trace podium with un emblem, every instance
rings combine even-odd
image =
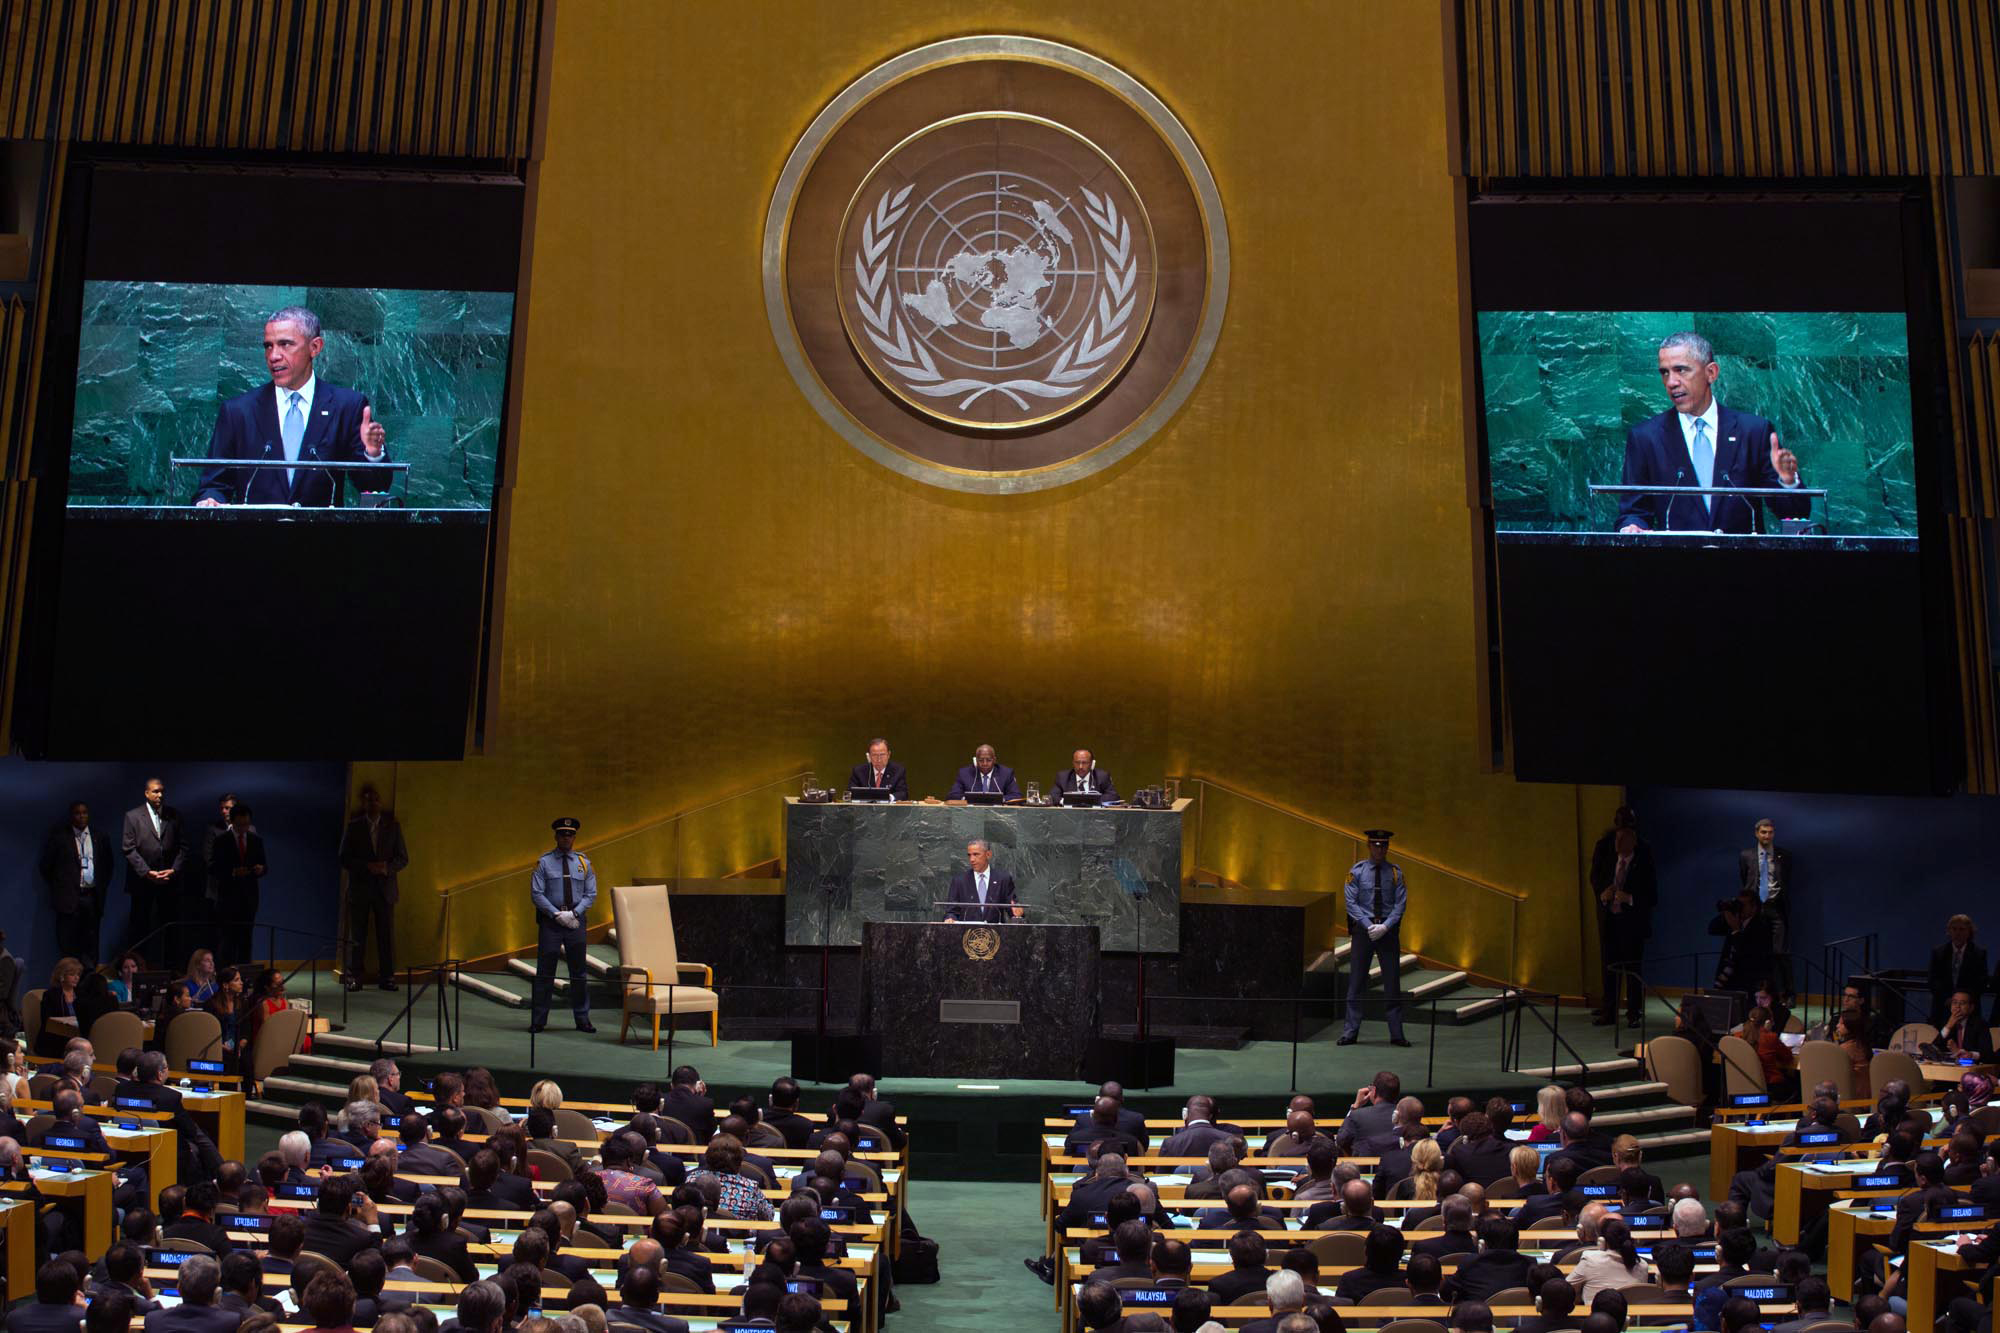
[[[1099,938],[1095,925],[1016,922],[1000,925],[871,921],[863,926],[861,1031],[881,1044],[881,1074],[888,1076],[938,1076],[1027,1079],[1082,1078],[1086,1052],[1099,1024]]]

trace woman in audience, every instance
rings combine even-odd
[[[84,970],[80,961],[72,956],[58,959],[51,973],[49,984],[42,997],[43,1031],[33,1035],[34,1054],[57,1060],[62,1056],[69,1034],[50,1030],[47,1020],[63,1017],[75,1017],[76,990]]]
[[[355,1076],[351,1079],[346,1099],[348,1103],[363,1101],[375,1104],[383,1115],[385,1126],[393,1122],[393,1114],[381,1104],[379,1086],[377,1082],[371,1075],[365,1073]]]
[[[1600,1291],[1620,1289],[1654,1281],[1654,1275],[1637,1253],[1627,1224],[1618,1216],[1607,1216],[1599,1226],[1597,1248],[1581,1251],[1567,1279],[1578,1294],[1579,1303],[1590,1303]]]
[[[1869,1068],[1873,1053],[1868,1044],[1866,1036],[1866,1020],[1858,1010],[1847,1010],[1842,1013],[1835,1026],[1833,1040],[1848,1057],[1852,1074],[1852,1086],[1848,1095],[1853,1098],[1862,1099],[1872,1097]]]
[[[193,1001],[196,1006],[206,1006],[218,991],[217,971],[213,951],[199,947],[190,957],[185,980],[189,982]]]
[[[1524,1198],[1539,1192],[1542,1173],[1542,1156],[1537,1150],[1524,1144],[1518,1144],[1511,1149],[1508,1160],[1513,1186],[1512,1191],[1506,1191],[1506,1181],[1496,1182],[1489,1190],[1489,1195],[1502,1190],[1501,1197]]]
[[[240,1060],[244,1020],[249,1008],[241,971],[232,965],[219,970],[216,975],[216,991],[205,1007],[218,1019],[221,1029],[221,1038],[226,1060],[236,1062]]]
[[[1568,1112],[1564,1089],[1552,1085],[1543,1087],[1537,1095],[1537,1107],[1538,1121],[1530,1131],[1527,1142],[1532,1143],[1558,1140],[1562,1118]]]
[[[463,1282],[477,1282],[479,1275],[468,1253],[466,1236],[452,1229],[445,1203],[436,1193],[419,1195],[411,1209],[408,1238],[418,1256],[431,1258],[445,1265]]]
[[[135,975],[144,969],[144,960],[134,953],[127,951],[119,956],[114,966],[114,975],[108,982],[111,991],[121,1005],[131,1005],[134,1001]]]
[[[1796,1058],[1774,1027],[1772,1011],[1762,1007],[1751,1009],[1742,1026],[1742,1039],[1754,1049],[1760,1063],[1760,1071],[1766,1089],[1780,1102],[1794,1101],[1797,1093]]]
[[[257,973],[244,1007],[242,1045],[246,1060],[255,1047],[258,1032],[269,1017],[289,1007],[283,973],[274,968],[267,968]],[[303,1038],[302,1050],[308,1052],[313,1048],[309,1034]]]
[[[0,1084],[12,1100],[30,1096],[29,1083],[30,1074],[25,1054],[18,1046],[10,1042],[0,1046]]]
[[[1757,983],[1752,998],[1753,1006],[1765,1009],[1771,1016],[1767,1025],[1772,1032],[1782,1033],[1787,1031],[1793,1012],[1784,1005],[1777,990],[1770,980],[1762,980]]]
[[[483,1112],[487,1118],[503,1124],[510,1123],[513,1117],[501,1104],[497,1086],[490,1071],[482,1067],[474,1067],[466,1070],[464,1088],[466,1104]]]
[[[1407,1179],[1410,1187],[1409,1198],[1420,1200],[1436,1200],[1439,1196],[1439,1180],[1444,1154],[1433,1139],[1425,1138],[1412,1144],[1410,1150],[1411,1172]]]
[[[530,1107],[542,1107],[552,1112],[562,1106],[563,1094],[559,1085],[552,1080],[543,1079],[537,1081],[531,1088],[528,1099]]]

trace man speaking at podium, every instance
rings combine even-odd
[[[1010,918],[1021,919],[1025,909],[1015,900],[1015,886],[1011,875],[991,868],[992,853],[988,841],[981,839],[969,842],[967,848],[968,868],[955,874],[947,898],[951,907],[946,922],[955,922],[961,919],[960,903],[965,905],[963,917],[983,919],[988,924],[997,924]]]
[[[264,325],[263,348],[272,383],[225,401],[214,427],[208,457],[217,459],[358,463],[386,462],[386,431],[373,417],[367,397],[359,392],[317,379],[312,365],[325,346],[317,314],[295,305],[275,312]],[[388,490],[392,473],[332,471],[311,467],[232,468],[225,464],[203,470],[195,502],[197,507],[249,504],[331,507],[341,503],[343,476],[352,478],[358,491]]]
[[[1801,484],[1798,458],[1784,447],[1769,420],[1720,405],[1712,390],[1719,371],[1710,342],[1696,332],[1677,332],[1664,339],[1658,349],[1658,374],[1672,405],[1669,410],[1632,428],[1627,435],[1622,481],[1627,486],[1793,488]],[[1628,534],[1672,529],[1751,534],[1755,529],[1760,499],[1780,518],[1808,518],[1810,497],[1663,494],[1623,493],[1618,531]]]

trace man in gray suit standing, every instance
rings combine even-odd
[[[145,780],[142,805],[124,813],[122,848],[128,867],[127,888],[132,902],[127,939],[136,944],[163,923],[174,920],[179,906],[174,886],[185,865],[188,856],[178,812],[164,803],[164,783],[156,777]],[[161,943],[152,945],[155,956],[161,956]]]
[[[348,951],[343,984],[351,991],[360,989],[364,969],[366,936],[370,918],[374,921],[378,967],[377,984],[381,989],[394,991],[394,907],[398,899],[398,873],[410,863],[403,834],[395,815],[382,809],[379,793],[371,784],[360,789],[361,811],[347,826],[339,857],[348,877]]]

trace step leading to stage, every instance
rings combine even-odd
[[[1601,1112],[1591,1117],[1592,1127],[1603,1128],[1620,1127],[1628,1130],[1639,1125],[1654,1126],[1673,1121],[1692,1120],[1695,1115],[1695,1108],[1672,1103],[1626,1110]]]
[[[460,971],[455,977],[455,983],[462,989],[485,1000],[513,1008],[523,1008],[528,1004],[528,998],[494,982],[484,975]]]
[[[1581,1064],[1565,1064],[1552,1067],[1525,1067],[1515,1071],[1524,1077],[1551,1080],[1584,1077],[1586,1070]],[[1614,1073],[1639,1071],[1642,1063],[1634,1057],[1609,1057],[1604,1060],[1589,1063],[1588,1073],[1593,1076]]]
[[[276,1075],[265,1080],[263,1090],[267,1093],[283,1093],[301,1097],[328,1099],[345,1102],[347,1091],[346,1085],[325,1082],[314,1079],[284,1075]]]
[[[507,968],[510,973],[533,981],[536,974],[535,964],[523,958],[512,958],[507,961]],[[566,993],[569,982],[565,975],[558,974],[553,979],[553,987],[557,993]]]
[[[1464,970],[1444,973],[1415,985],[1406,986],[1405,995],[1412,999],[1427,999],[1434,994],[1440,994],[1452,991],[1464,982],[1468,975]]]
[[[1710,1145],[1711,1137],[1710,1129],[1703,1128],[1635,1136],[1641,1149],[1650,1153],[1664,1153],[1679,1149],[1696,1148],[1706,1149]]]
[[[1668,1092],[1668,1086],[1665,1082],[1642,1081],[1589,1089],[1597,1104],[1612,1100],[1662,1097]]]
[[[346,1078],[369,1073],[372,1061],[319,1054],[299,1053],[291,1056],[288,1061],[288,1069],[305,1074],[324,1073]]]
[[[313,1036],[315,1047],[333,1047],[345,1050],[367,1051],[372,1058],[377,1052],[377,1044],[373,1039],[345,1033],[320,1033]],[[443,1049],[435,1045],[413,1042],[407,1043],[392,1036],[380,1043],[380,1055],[399,1055],[436,1054]]]

